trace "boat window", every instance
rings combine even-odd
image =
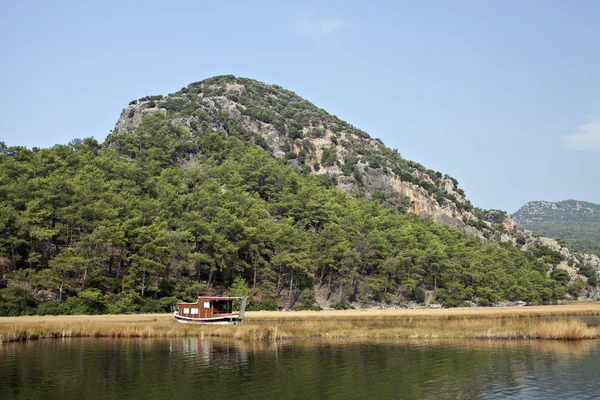
[[[210,303],[209,301],[205,301],[203,306],[205,309],[209,309],[211,308]]]
[[[183,310],[183,314],[189,314],[190,310],[189,308],[184,308]]]
[[[199,309],[197,308],[191,308],[191,314],[199,314]]]

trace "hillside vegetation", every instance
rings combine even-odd
[[[210,108],[211,116],[200,108],[168,98],[148,99],[143,103],[164,102],[175,104],[146,114],[126,131],[121,124],[102,144],[89,137],[47,149],[0,146],[0,315],[41,314],[158,312],[202,294],[252,295],[252,309],[307,308],[316,307],[315,290],[326,292],[330,307],[345,308],[351,302],[366,304],[398,304],[409,301],[424,302],[426,290],[445,306],[465,305],[468,300],[485,306],[505,299],[539,303],[553,302],[568,294],[576,297],[587,284],[596,285],[595,279],[584,282],[562,270],[549,272],[565,258],[558,252],[537,244],[524,251],[508,242],[498,245],[406,212],[410,206],[399,197],[391,198],[385,188],[369,196],[359,190],[353,198],[336,186],[336,176],[314,173],[314,166],[301,165],[300,152],[278,159],[264,138],[242,127],[255,119],[233,123],[222,109]],[[390,158],[380,158],[380,168],[406,168],[417,186],[425,184],[413,177],[424,168],[404,160],[390,151]],[[288,92],[263,84],[251,83],[266,92],[255,97],[269,99],[269,90]],[[291,113],[284,125],[303,120],[303,113]],[[353,175],[366,169],[343,164],[341,169]],[[344,123],[344,129],[356,136],[366,135]],[[453,202],[447,191],[441,203]],[[205,122],[187,118],[183,115],[197,115]],[[321,120],[331,118],[332,124],[338,120],[323,113]],[[264,107],[259,103],[253,112],[258,113]],[[439,184],[446,178],[435,175]]]
[[[576,251],[600,255],[600,204],[571,200],[567,200],[555,203],[539,201],[528,203],[515,213],[514,217],[520,226],[531,231],[535,234],[542,235],[549,237],[559,238],[565,241],[568,247]]]

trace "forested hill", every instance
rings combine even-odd
[[[472,212],[479,233],[506,235],[506,213],[472,211],[453,179],[406,160],[367,135],[279,87],[231,77],[219,77],[191,85],[171,96],[139,99],[126,108],[116,128],[103,144],[89,137],[46,149],[0,146],[0,315],[30,314],[151,312],[168,310],[171,305],[204,294],[251,294],[253,309],[336,307],[434,301],[449,307],[474,303],[486,305],[505,300],[541,303],[593,293],[597,283],[592,259],[572,257],[551,243],[524,236],[495,243],[416,215],[428,215],[421,206],[468,224]]]
[[[268,85],[251,79],[220,76],[191,84],[177,92],[166,96],[148,96],[131,102],[123,112],[113,133],[109,139],[118,145],[118,137],[137,129],[144,116],[157,113],[162,114],[189,130],[192,134],[206,130],[216,131],[228,137],[233,136],[257,145],[293,166],[300,168],[302,173],[324,175],[342,191],[355,197],[377,198],[384,203],[422,216],[431,217],[438,223],[457,228],[474,235],[489,237],[500,230],[512,229],[514,225],[510,216],[504,213],[504,218],[489,226],[483,223],[484,212],[473,209],[456,179],[403,158],[396,149],[389,149],[378,139],[371,138],[367,133],[328,113],[290,91],[275,85]]]
[[[527,203],[513,215],[520,226],[531,231],[535,234],[540,234],[545,236],[563,239],[567,243],[568,247],[581,252],[600,254],[600,205],[587,202],[572,200],[557,202],[536,201]]]

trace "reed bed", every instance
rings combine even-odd
[[[296,339],[347,340],[352,339],[501,339],[506,340],[529,339],[558,340],[579,340],[600,338],[600,328],[589,326],[581,320],[573,318],[538,318],[569,316],[600,315],[600,304],[590,303],[585,305],[546,307],[523,307],[508,309],[399,310],[360,310],[325,312],[248,312],[246,320],[242,325],[198,325],[177,323],[170,314],[130,315],[15,317],[0,318],[0,343],[46,338],[87,337],[133,338],[208,337],[268,342]]]

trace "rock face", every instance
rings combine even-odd
[[[382,201],[427,218],[432,218],[437,223],[453,227],[483,238],[483,231],[472,226],[478,219],[455,179],[425,168],[419,164],[405,160],[396,151],[385,147],[380,140],[371,138],[365,133],[329,114],[289,91],[248,79],[227,76],[213,78],[190,85],[178,92],[165,97],[151,96],[134,101],[123,110],[112,135],[122,135],[137,129],[145,116],[157,113],[170,116],[175,124],[181,124],[197,135],[207,128],[227,136],[229,124],[233,124],[251,137],[254,142],[282,159],[287,158],[289,164],[304,168],[315,174],[329,174],[337,183],[338,188],[352,196],[376,197]]]
[[[245,140],[250,140],[275,156],[309,173],[329,176],[341,190],[352,196],[372,198],[426,218],[432,218],[436,223],[452,227],[489,241],[516,243],[517,232],[515,219],[522,224],[525,209],[535,219],[542,215],[544,210],[559,210],[566,207],[558,203],[540,202],[528,204],[513,217],[500,210],[480,210],[472,208],[456,179],[426,168],[419,164],[402,158],[397,150],[389,149],[379,140],[326,112],[291,92],[276,85],[269,85],[249,79],[221,76],[194,83],[168,96],[149,96],[132,102],[123,110],[112,135],[123,135],[138,129],[143,119],[148,115],[159,114],[171,119],[172,123],[184,126],[193,136],[203,134],[207,131],[216,132],[224,136],[239,135]],[[577,202],[567,205],[577,212],[600,217],[600,207],[596,210],[587,203]]]

